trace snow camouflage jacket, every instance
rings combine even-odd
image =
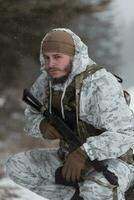
[[[114,76],[105,69],[103,68],[85,78],[83,82],[80,95],[80,114],[79,112],[80,119],[90,124],[99,129],[103,129],[105,130],[101,135],[88,137],[86,141],[83,145],[88,155],[91,160],[97,159],[99,160],[103,160],[112,158],[115,159],[126,153],[130,148],[134,149],[134,115],[132,111],[127,104],[124,95],[122,88],[120,84]],[[42,53],[42,47],[43,39],[42,41],[40,50],[41,74],[32,86],[31,91],[38,100],[47,105],[48,101],[47,96],[47,91],[52,87],[55,91],[60,90],[64,91],[63,92],[61,100],[61,105],[62,115],[64,119],[64,110],[63,99],[67,88],[75,77],[75,76],[86,70],[87,65],[96,64],[88,57],[88,50],[87,46],[83,43],[79,37],[71,31],[67,29],[55,29],[52,31],[60,30],[67,31],[72,37],[74,41],[75,47],[75,55],[73,59],[73,66],[72,71],[65,83],[55,85],[51,85],[51,78],[47,74],[45,70],[45,62]],[[43,118],[43,116],[28,106],[25,111],[26,122],[25,131],[30,135],[34,137],[42,137],[39,127],[40,123]]]

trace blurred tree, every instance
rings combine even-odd
[[[110,4],[111,0],[99,0],[93,1],[69,0],[71,1],[63,0],[50,0],[52,1],[44,0],[25,0],[21,1],[13,0],[0,0],[0,25],[1,29],[0,38],[0,55],[1,59],[0,68],[0,89],[2,89],[8,85],[13,86],[20,87],[29,84],[39,73],[38,66],[39,68],[39,50],[40,42],[45,33],[49,30],[53,28],[60,27],[66,27],[70,28],[81,36],[85,41],[89,42],[90,48],[90,54],[94,57],[99,61],[99,58],[102,57],[102,51],[105,58],[109,54],[108,50],[109,46],[104,52],[102,47],[101,52],[98,48],[97,43],[101,44],[101,40],[105,39],[109,40],[109,33],[105,30],[112,25],[106,21],[104,23],[100,22],[100,18],[95,14],[105,11],[106,7]],[[104,61],[100,60],[102,64],[106,64],[109,62]],[[99,23],[101,27],[99,31],[98,27]],[[110,39],[112,36],[110,33]],[[28,76],[30,72],[30,78]],[[82,18],[86,21],[81,20]]]

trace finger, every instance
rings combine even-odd
[[[56,131],[55,127],[53,127],[50,123],[46,122],[44,124],[44,131],[48,131],[54,134],[59,134],[57,130]]]
[[[71,179],[74,183],[76,181],[77,177],[77,172],[76,168],[73,167],[71,177]]]
[[[48,139],[55,139],[55,137],[51,132],[47,130],[45,134]]]
[[[62,175],[65,179],[67,171],[67,166],[68,168],[66,161],[62,168]]]
[[[70,181],[71,174],[71,170],[69,162],[68,161],[66,162],[65,163],[62,169],[62,174],[64,178],[68,181]]]
[[[72,173],[72,177],[71,177],[73,182],[78,181],[80,180],[81,170],[78,168],[73,168]]]
[[[81,170],[79,169],[77,169],[76,172],[76,180],[79,181],[80,179],[81,174]]]
[[[60,138],[60,135],[56,129],[52,126],[51,125],[48,129],[48,131],[54,136],[52,137],[59,138]]]
[[[65,177],[68,182],[71,180],[72,172],[72,170],[70,166],[68,166],[66,173],[66,177]]]

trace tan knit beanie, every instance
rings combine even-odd
[[[72,56],[75,54],[75,49],[74,42],[70,34],[64,31],[51,31],[53,32],[49,32],[46,37],[44,41],[43,42],[42,48],[43,52],[43,53],[48,52],[50,52],[63,53],[67,55]]]

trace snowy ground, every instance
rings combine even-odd
[[[1,179],[0,184],[0,200],[30,200],[28,199],[37,200],[49,200],[47,199],[42,197],[38,195],[37,195],[34,193],[16,184],[8,178],[6,177],[5,177]]]

